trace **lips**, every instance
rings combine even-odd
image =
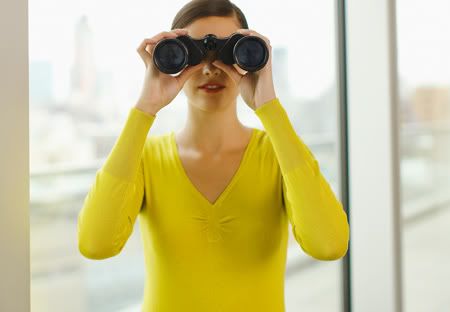
[[[199,88],[210,89],[215,89],[213,88],[208,88],[208,86],[214,87],[218,87],[216,89],[222,88],[226,87],[224,85],[217,83],[209,83],[199,86]]]

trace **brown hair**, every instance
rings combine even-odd
[[[171,30],[179,28],[184,28],[196,20],[203,17],[213,16],[236,17],[240,24],[242,29],[248,29],[247,21],[242,11],[234,4],[228,0],[192,0],[183,6],[176,15],[172,23]]]

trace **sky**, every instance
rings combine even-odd
[[[137,47],[144,38],[149,38],[162,31],[168,31],[173,17],[186,1],[166,1],[167,5],[162,6],[160,1],[150,0],[131,0],[126,2],[120,1],[91,0],[64,1],[58,0],[30,0],[29,5],[29,37],[30,60],[50,60],[54,66],[55,87],[56,97],[65,98],[68,88],[69,73],[73,62],[74,27],[81,15],[86,14],[93,33],[95,61],[99,68],[113,73],[118,84],[132,85],[131,92],[137,95],[141,87],[144,66],[136,51]],[[246,15],[250,28],[269,38],[273,47],[285,47],[288,51],[288,80],[294,95],[309,98],[317,97],[334,83],[336,74],[335,29],[334,2],[330,0],[308,1],[281,0],[277,1],[262,1],[258,3],[258,11],[254,7],[255,0],[233,1]],[[450,40],[447,35],[450,25],[448,14],[450,10],[450,0],[398,0],[397,5],[398,45],[398,57],[399,75],[410,85],[427,84],[450,84]]]

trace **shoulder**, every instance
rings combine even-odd
[[[252,158],[253,169],[255,172],[255,176],[261,174],[265,177],[276,177],[280,175],[279,163],[275,152],[268,134],[265,130],[257,129],[251,158]]]
[[[256,141],[255,144],[256,145],[258,149],[270,152],[273,151],[272,142],[271,144],[270,138],[266,131],[264,129],[254,128],[256,132],[255,135],[256,136],[255,141]]]
[[[263,129],[255,128],[256,130],[255,136],[254,148],[258,154],[259,154],[264,157],[262,158],[267,158],[272,160],[276,160],[274,150],[269,136],[265,130]]]
[[[166,153],[163,152],[170,149],[171,132],[161,134],[150,134],[146,139],[143,151],[144,156],[148,159],[151,154],[151,158],[156,158],[163,157]]]

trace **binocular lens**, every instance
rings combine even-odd
[[[155,49],[155,60],[157,60],[157,65],[160,69],[162,68],[166,71],[174,73],[178,72],[182,68],[186,61],[187,54],[183,47],[178,43],[174,40],[167,40],[159,46],[158,49]]]
[[[265,49],[261,42],[257,40],[251,40],[250,38],[246,38],[246,40],[242,40],[235,48],[235,57],[239,64],[247,68],[255,68],[261,65],[264,61],[266,56]]]

